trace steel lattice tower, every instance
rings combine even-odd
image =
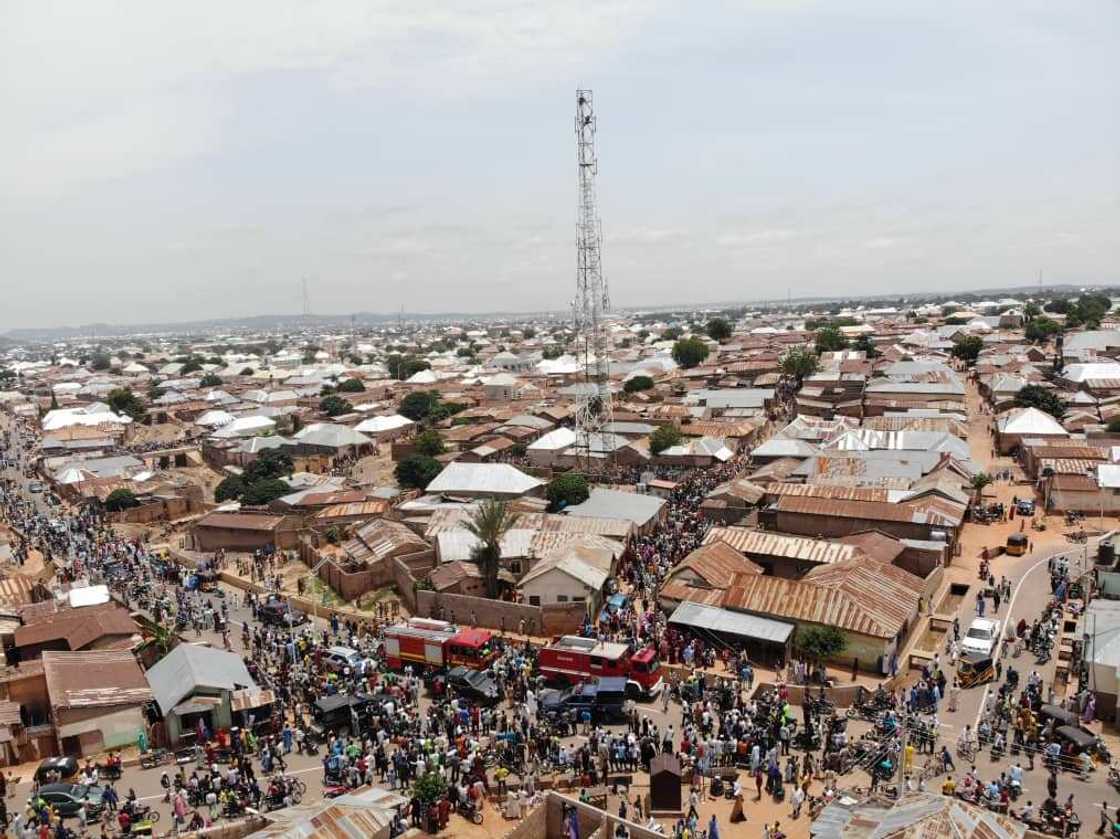
[[[611,338],[605,315],[609,308],[609,295],[601,264],[601,224],[598,212],[595,181],[598,171],[595,147],[596,126],[592,90],[577,90],[577,107],[575,119],[578,158],[579,202],[577,226],[577,293],[573,302],[574,324],[577,334],[577,352],[585,372],[586,390],[578,399],[576,417],[577,447],[582,450],[585,470],[591,472],[595,461],[592,455],[596,440],[602,440],[603,429],[611,422],[613,413],[609,377]]]

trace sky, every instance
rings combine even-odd
[[[300,312],[300,279],[307,276],[313,313],[563,310],[574,295],[577,180],[573,123],[577,87],[593,88],[597,117],[604,270],[615,306],[694,304],[793,296],[953,291],[1034,283],[1120,284],[1120,5],[1114,0],[960,0],[741,0],[734,2],[495,0],[298,0],[75,0],[5,0],[0,9],[0,328],[163,321]]]

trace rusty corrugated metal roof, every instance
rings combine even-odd
[[[154,697],[144,674],[132,653],[125,651],[103,651],[69,652],[45,651],[42,656],[43,666],[52,707],[59,709],[106,707],[144,704]]]
[[[916,611],[918,598],[922,592],[921,580],[908,572],[862,557],[839,566],[819,569],[820,576],[794,580],[769,576],[737,575],[725,595],[722,607],[764,615],[833,626],[867,636],[887,639],[895,637]]]
[[[703,545],[722,540],[740,553],[751,555],[781,557],[822,564],[830,564],[854,557],[858,549],[854,546],[821,540],[773,533],[732,526],[728,527],[714,527],[704,536]]]
[[[795,496],[875,502],[886,502],[889,497],[888,489],[881,487],[863,487],[811,484],[778,483],[772,482],[765,485],[765,494],[780,496]]]
[[[668,579],[672,580],[684,570],[690,570],[714,587],[723,589],[730,584],[737,573],[756,574],[764,573],[762,568],[748,559],[731,545],[721,540],[707,542],[687,555],[672,571]]]

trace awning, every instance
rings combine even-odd
[[[774,643],[786,644],[795,629],[794,624],[706,605],[685,601],[678,606],[669,619],[669,623],[707,631],[737,636]]]
[[[238,712],[273,704],[275,700],[274,692],[266,689],[241,689],[233,692],[231,699],[231,711]]]
[[[216,697],[195,697],[172,708],[172,713],[181,716],[188,714],[210,712],[221,705],[221,699]]]

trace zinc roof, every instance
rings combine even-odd
[[[717,541],[723,542],[743,554],[763,556],[774,556],[824,564],[828,564],[851,558],[857,553],[855,546],[796,536],[790,536],[740,527],[712,527],[704,537],[703,544],[707,545]]]

